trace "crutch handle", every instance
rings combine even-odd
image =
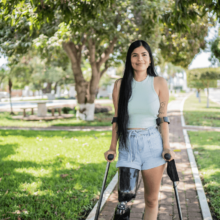
[[[109,154],[108,156],[108,160],[113,160],[114,156],[113,154]]]
[[[164,156],[165,159],[168,160],[172,157],[171,156],[169,153],[166,153]]]

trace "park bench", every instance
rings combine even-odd
[[[31,115],[34,115],[34,109],[36,109],[36,107],[23,107],[20,109],[23,109],[23,117],[26,117],[26,109],[31,109]]]
[[[52,113],[52,116],[54,116],[55,109],[57,109],[60,117],[61,115],[61,113],[62,107],[48,107],[48,109],[50,109]]]

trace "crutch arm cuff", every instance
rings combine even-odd
[[[111,124],[113,124],[113,123],[118,121],[118,119],[117,121],[118,117],[113,117]]]
[[[158,117],[156,120],[157,125],[160,126],[161,123],[166,122],[169,124],[170,124],[170,122],[169,117]]]

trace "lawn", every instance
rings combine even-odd
[[[220,154],[220,145],[219,147],[220,139],[220,132],[200,131],[188,131],[189,136],[192,147],[199,171],[201,180],[202,178],[203,185],[211,212],[212,212],[213,220],[215,215],[216,219],[220,219],[220,162],[219,158]]]
[[[60,126],[111,126],[112,117],[114,116],[114,107],[113,103],[109,103],[111,104],[102,104],[102,106],[111,106],[113,110],[108,113],[98,113],[94,115],[95,120],[90,122],[77,119],[74,114],[72,118],[68,119],[62,119],[50,121],[24,121],[12,119],[12,116],[7,112],[0,112],[0,126],[9,126],[30,127],[39,127]],[[175,97],[171,95],[169,101],[169,102],[175,100]],[[70,115],[75,113],[73,111],[69,111]],[[16,114],[18,114],[22,115],[22,111]],[[31,112],[27,112],[28,115]]]
[[[111,142],[111,131],[104,132],[88,131],[77,131],[73,132],[63,131],[33,131],[5,130],[0,132],[0,219],[31,219],[84,219],[92,209],[96,203],[101,190],[104,175],[107,162],[104,157],[104,152],[108,150]],[[116,161],[111,163],[106,184],[107,186],[117,171],[116,165]]]
[[[169,102],[170,102],[176,99],[174,95],[170,95],[169,98]]]
[[[203,91],[201,94],[201,103],[199,103],[198,98],[196,98],[195,94],[193,94],[185,101],[184,106],[184,112],[183,112],[186,125],[209,126],[218,127],[220,127],[220,105],[217,104],[211,101],[209,101],[209,108],[206,107],[206,102],[207,98],[204,93]]]

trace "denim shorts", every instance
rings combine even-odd
[[[127,167],[134,168],[140,170],[146,170],[162,165],[166,163],[165,159],[162,157],[163,147],[163,143],[161,135],[156,126],[152,126],[150,127],[143,129],[145,130],[139,129],[127,130],[128,134],[128,136],[126,142],[126,147],[129,149],[127,150],[121,147],[120,140],[119,143],[119,155],[116,167]]]

